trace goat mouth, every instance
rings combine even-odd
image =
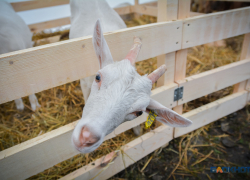
[[[94,143],[87,143],[79,144],[81,143],[76,143],[76,140],[72,138],[72,143],[75,149],[81,153],[86,154],[86,153],[90,153],[97,149],[100,145],[102,143],[101,139]]]
[[[79,143],[76,143],[74,139],[73,138],[73,143],[76,148],[78,149],[79,148],[90,147],[96,143],[81,143],[83,144]]]
[[[74,145],[75,149],[81,153],[85,154],[88,153],[93,152],[85,149],[87,148],[85,147],[78,147]]]

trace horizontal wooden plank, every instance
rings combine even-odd
[[[212,70],[208,71],[195,75],[185,78],[186,79],[182,81],[178,81],[179,86],[184,88],[183,94],[183,98],[177,102],[179,105],[190,101],[211,93],[222,89],[235,84],[241,82],[250,78],[250,59],[245,59],[247,60],[243,60],[223,66]]]
[[[0,91],[0,103],[6,102],[15,99],[47,89],[94,74],[97,70],[98,66],[91,42],[90,37],[86,37],[43,46],[29,49],[3,55],[0,56],[0,73],[3,75],[0,81],[1,86]],[[124,57],[131,45],[130,41],[123,42],[123,39],[131,39],[135,35],[141,36],[143,39],[143,46],[142,51],[139,56],[140,61],[141,60],[180,49],[181,31],[182,20],[173,22],[158,23],[131,28],[126,29],[111,33],[107,35],[110,46],[115,59],[121,59]],[[202,16],[190,18],[196,21],[197,19],[201,20],[211,16],[210,14]],[[243,14],[250,9],[243,8],[236,13]],[[190,36],[192,36],[197,32],[190,32]],[[92,59],[93,63],[90,61],[82,60],[85,59]],[[234,13],[237,10],[233,10]]]
[[[204,15],[204,13],[194,12],[190,11],[190,17],[198,16],[203,15]]]
[[[175,128],[175,134],[174,136],[175,138],[190,132],[201,127],[210,123],[216,120],[234,112],[242,108],[246,105],[247,91],[242,91],[244,92],[235,93],[208,104],[184,114],[182,115],[187,118],[188,118],[194,122],[191,126],[184,128]]]
[[[69,2],[69,0],[52,0],[54,1],[48,0],[42,0],[44,1],[38,0],[34,0],[36,1],[29,1],[17,2],[11,3],[16,12],[34,9],[47,7],[61,5],[70,3]],[[137,13],[153,16],[157,16],[157,2],[153,2],[155,3],[148,3],[142,4],[135,6],[129,6],[117,8],[113,8],[119,15],[123,15],[136,12]],[[66,17],[66,18],[57,19],[38,23],[29,25],[30,29],[33,33],[43,31],[43,30],[62,26],[70,24],[70,17]],[[176,14],[177,10],[174,5],[174,3],[178,3],[178,2],[174,0],[170,0],[168,3],[168,16],[170,16],[174,14]],[[200,15],[202,13],[191,12],[191,17],[194,16]],[[170,19],[176,20],[177,18],[178,17],[174,18]]]
[[[57,19],[49,21],[37,23],[35,24],[28,25],[31,31],[32,32],[34,33],[42,31],[46,29],[50,29],[56,27],[58,27],[70,24],[70,17],[66,17],[66,18]]]
[[[157,17],[158,15],[157,1],[154,5],[156,6],[153,6],[149,3],[142,4],[134,6],[131,7],[131,11],[135,12],[136,13],[147,15],[153,16]],[[168,19],[175,20],[177,20],[178,2],[179,1],[174,0],[168,0],[167,5],[167,15]]]
[[[69,0],[31,0],[33,1],[29,1],[15,2],[11,3],[12,6],[16,12],[29,10],[43,8],[54,6],[69,4]],[[131,13],[130,6],[125,6],[127,7],[114,8],[117,12],[118,14],[122,15]]]
[[[89,76],[93,75],[97,72],[99,65],[92,44],[92,36],[88,36],[86,37],[73,39],[65,41],[18,51],[0,55],[0,103],[2,103],[35,93]],[[125,57],[132,45],[134,36],[141,37],[143,45],[140,53],[138,57],[138,61],[143,60],[180,49],[181,44],[182,22],[180,21],[176,21],[174,22],[167,22],[151,24],[124,29],[105,34],[105,38],[109,46],[114,59],[117,60],[121,60]]]
[[[223,39],[243,34],[250,32],[250,7],[245,7],[247,8],[242,8],[238,9],[215,13],[189,18],[184,21],[183,30],[183,34],[182,49],[187,48],[199,45],[204,44]]]
[[[148,3],[142,4],[135,6],[128,6],[116,8],[113,9],[120,15],[124,15],[136,12],[139,13],[147,15],[156,16],[157,16],[157,7],[151,5],[157,5],[157,1],[156,3]],[[47,29],[58,27],[70,24],[70,17],[66,17],[66,18],[57,19],[49,21],[42,22],[34,24],[29,25],[30,30],[34,33],[36,33],[44,30]],[[29,8],[28,6],[26,7],[26,5],[29,5],[31,7],[38,7],[40,6],[38,5],[42,3],[34,3],[33,1],[28,1],[29,3],[24,2],[20,2],[14,3],[15,5],[14,4],[15,7],[19,6],[25,8]],[[174,5],[174,4],[178,2],[174,0],[170,0],[168,8],[168,15],[170,16],[173,14],[177,14],[172,12],[176,11],[178,11],[177,10]],[[47,1],[45,1],[43,5],[49,7],[49,5]],[[177,18],[172,17],[173,20],[176,20]],[[57,4],[57,2],[53,3],[56,4]]]
[[[157,7],[157,3],[159,3],[156,0],[152,0],[151,2],[148,2],[148,3],[143,3],[142,5],[149,5],[149,6],[154,6],[154,7]],[[172,0],[172,1],[174,1]],[[171,1],[171,0],[170,0]]]
[[[35,41],[36,44],[38,45],[43,44],[47,44],[57,42],[61,41],[60,40],[61,35],[55,35],[57,36],[48,37],[41,39]]]
[[[58,19],[42,22],[34,24],[28,25],[30,29],[33,33],[36,33],[42,31],[46,29],[49,29],[66,25],[69,25],[70,23],[70,17],[66,17],[64,18]],[[127,7],[114,8],[114,9],[119,15],[123,15],[127,14],[132,13],[131,8],[133,6],[125,6]]]
[[[144,5],[136,5],[132,7],[132,11],[135,13],[136,13],[152,16],[157,16],[157,7]]]
[[[8,149],[0,152],[0,177],[6,179],[24,179],[36,174],[79,153],[71,146],[71,135],[74,128],[77,122],[77,121],[37,137],[15,146]],[[176,105],[176,102],[173,102],[173,95],[174,91],[177,87],[177,84],[174,83],[167,86],[163,86],[159,88],[153,90],[151,97],[166,106],[170,108]],[[132,121],[126,122],[122,124],[118,127],[110,134],[105,137],[105,140],[112,138],[123,132],[132,128],[133,127],[145,122],[147,116],[145,114]],[[16,163],[21,162],[23,163]]]
[[[108,168],[104,170],[104,169],[100,168],[100,164],[102,160],[102,158],[99,159],[95,161],[95,165],[90,164],[79,169],[73,172],[62,178],[61,179],[61,180],[72,179],[78,180],[95,178],[95,180],[100,180],[107,179],[112,176],[126,168],[124,166],[128,167],[129,166],[135,162],[141,159],[150,153],[154,151],[167,143],[172,140],[173,131],[173,127],[164,126],[160,126],[153,131],[146,134],[125,145],[125,146],[121,148],[123,150],[124,154],[119,153],[117,158],[114,161],[114,163],[110,164]],[[97,174],[100,173],[99,175]]]
[[[129,14],[134,12],[131,10],[133,6],[126,6],[124,7],[114,8],[115,11],[120,15],[124,15]]]
[[[12,6],[16,12],[30,10],[35,9],[48,7],[61,5],[68,4],[69,4],[69,0],[31,0],[33,1],[29,1],[15,2],[11,3]]]
[[[100,180],[107,179],[111,177],[121,171],[135,162],[141,159],[150,153],[154,151],[167,143],[172,140],[173,132],[173,128],[168,126],[160,126],[151,132],[147,133],[140,137],[127,144],[121,148],[124,153],[119,152],[118,157],[114,161],[114,162],[109,165],[107,169],[105,168],[101,168],[100,165],[102,161],[103,157],[95,161],[93,166],[92,163],[77,170],[60,179],[61,180],[67,180],[71,179],[80,180],[90,179],[94,178],[96,180]]]

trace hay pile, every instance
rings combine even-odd
[[[76,81],[71,83],[47,90],[36,94],[41,105],[41,107],[36,112],[32,112],[28,101],[28,97],[23,98],[26,109],[22,112],[16,110],[14,101],[3,104],[0,105],[0,151],[33,138],[74,121],[80,119],[84,105],[84,101],[80,86],[80,82]],[[49,169],[28,179],[57,179],[105,155],[110,152],[120,149],[120,147],[135,139],[136,137],[130,129],[114,138],[104,142],[96,151],[86,155],[77,155],[65,161],[60,163]],[[190,48],[188,53],[187,70],[187,76],[199,73],[205,71],[239,60],[239,54],[240,50],[236,52],[229,45],[225,48],[219,47],[211,47],[204,45],[196,47]],[[231,93],[232,88],[228,88],[217,93],[217,95],[209,95],[188,103],[184,105],[184,110],[185,112],[215,100],[222,94],[227,95]],[[157,68],[157,62],[156,58],[151,58],[151,59],[135,63],[139,74],[144,75],[142,74],[150,73]],[[126,21],[127,26],[129,27],[156,22],[156,18],[143,15],[138,19],[133,19],[129,21]],[[34,35],[33,39],[34,41],[39,39],[52,36],[51,34],[42,33]],[[66,31],[53,33],[53,36],[56,35],[64,34],[62,40],[67,39],[68,30],[64,30]],[[233,39],[240,48],[242,41],[242,37],[234,38]],[[145,133],[150,130],[144,130],[142,131]]]

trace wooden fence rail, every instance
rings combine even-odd
[[[69,0],[37,0],[33,1],[16,2],[10,3],[16,12],[30,10],[41,8],[44,8],[54,6],[69,4]],[[66,18],[57,19],[43,22],[38,23],[29,25],[30,30],[33,32],[38,32],[43,30],[52,28],[66,25],[70,24],[70,17],[66,17]],[[114,8],[114,9],[119,15],[123,15],[132,13],[136,12],[136,9],[138,9],[133,7],[135,6],[126,6],[124,7]],[[155,15],[151,13],[155,11],[155,9],[153,6],[154,9],[149,9],[151,8],[150,4],[151,5],[155,3],[146,3],[142,5],[144,6],[148,6],[149,10],[141,12],[139,13],[143,13],[149,15]]]
[[[54,1],[48,0],[35,0],[37,1],[33,1],[17,2],[11,3],[13,7],[16,12],[35,9],[67,4],[69,3],[69,0],[52,0]],[[113,9],[120,15],[124,15],[128,14],[133,13],[143,14],[153,16],[157,16],[157,7],[154,7],[155,3],[146,3],[144,4],[127,6],[123,7],[115,8]],[[70,17],[66,17],[64,18],[58,19],[42,22],[37,23],[28,25],[31,31],[36,33],[44,30],[47,29],[58,27],[71,24],[70,23]],[[169,0],[168,4],[169,4],[168,12],[168,16],[170,17],[178,10],[175,5],[177,1],[173,0]],[[191,17],[201,15],[202,13],[193,12],[189,12]],[[173,18],[171,19],[175,19],[177,18]]]
[[[92,36],[88,36],[42,46],[0,55],[0,71],[1,75],[0,84],[0,103],[6,102],[54,87],[83,78],[95,74],[99,68],[92,44]],[[170,22],[157,23],[124,29],[110,33],[106,33],[105,38],[109,46],[114,59],[119,60],[123,59],[126,55],[131,46],[133,37],[137,36],[142,39],[143,47],[139,55],[138,60],[139,61],[158,56],[159,55],[168,53],[185,48],[220,40],[226,37],[231,37],[250,32],[250,7],[240,9],[206,15]],[[208,32],[208,36],[198,34],[194,27],[199,28],[207,25],[207,19],[215,19],[222,16],[227,18],[227,26],[217,26],[215,31]],[[237,19],[237,25],[234,21],[229,19]],[[188,32],[190,37],[187,42],[187,36]],[[193,31],[190,31],[189,26],[192,27]],[[240,28],[235,29],[235,25]],[[94,60],[89,62],[89,59]],[[182,37],[182,32],[184,36]]]
[[[42,31],[46,29],[49,29],[66,25],[69,25],[70,23],[70,17],[66,17],[64,18],[58,19],[42,22],[28,25],[30,29],[33,33],[36,33]],[[123,15],[133,13],[131,9],[133,7],[131,6],[125,6],[127,7],[115,8],[114,9],[119,15]]]
[[[36,9],[49,7],[54,6],[69,4],[69,1],[71,0],[36,0],[34,1],[29,1],[15,2],[11,3],[12,6],[16,12],[30,10]]]
[[[118,156],[108,168],[113,170],[103,170],[100,166],[101,159],[95,160],[95,165],[89,164],[69,174],[61,179],[92,179],[101,171],[101,175],[95,179],[107,179],[171,140],[196,129],[244,107],[250,98],[250,63],[249,50],[250,44],[246,38],[244,52],[245,56],[243,60],[179,80],[174,84],[176,59],[184,56],[174,55],[176,51],[203,44],[243,34],[250,33],[250,7],[205,15],[174,21],[157,23],[106,33],[105,37],[115,60],[120,60],[125,57],[132,44],[133,37],[138,35],[142,40],[143,46],[139,56],[138,61],[164,54],[170,60],[165,62],[168,67],[164,81],[164,85],[152,91],[152,98],[170,108],[179,107],[184,103],[229,86],[245,81],[245,86],[243,90],[193,110],[182,115],[195,122],[192,126],[185,128],[173,128],[166,126],[161,126],[127,144],[121,148],[126,154],[118,152]],[[95,74],[99,66],[92,45],[92,37],[88,36],[28,49],[0,55],[0,103],[6,102],[51,88],[89,76]],[[0,152],[0,179],[24,179],[36,174],[79,153],[72,147],[70,138],[77,121]],[[115,129],[115,131],[105,137],[105,141],[129,129],[142,123],[147,119],[145,114],[132,121],[124,123]],[[126,14],[133,12],[155,15],[158,11],[156,7],[144,5],[135,5],[120,9],[120,13]],[[12,4],[16,11],[19,11],[44,7],[49,7],[49,0],[27,2],[21,6],[17,4]],[[167,8],[167,15],[173,19],[178,19],[177,14],[182,7],[180,2],[185,2],[181,0],[177,1],[169,0],[168,5],[173,4]],[[177,102],[173,100],[174,90],[178,87],[184,87],[184,94],[182,99]],[[69,0],[54,0],[53,5],[67,4]],[[36,24],[35,29],[43,29],[44,25],[40,28]]]

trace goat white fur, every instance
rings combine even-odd
[[[105,0],[70,0],[71,14],[71,25],[69,37],[70,39],[75,38],[91,35],[92,34],[95,23],[99,18],[103,24],[103,31],[106,32],[113,31],[121,29],[126,28],[126,24],[124,22],[114,9],[111,8]],[[93,81],[95,76],[91,76],[80,80],[81,87],[86,104],[88,99]],[[132,129],[136,135],[140,135],[141,127],[137,126]]]
[[[6,53],[10,52],[24,49],[32,47],[33,43],[32,42],[32,34],[29,29],[28,27],[22,19],[16,13],[10,4],[4,1],[0,1],[0,54]],[[31,105],[32,110],[36,110],[36,108],[41,106],[40,105],[36,97],[33,93],[32,95],[29,96],[29,100]],[[24,109],[24,105],[22,99],[15,99],[15,103],[18,110],[22,110]]]
[[[157,115],[156,120],[168,125],[175,127],[185,127],[191,125],[191,121],[179,115],[175,112],[165,107],[156,101],[150,98],[152,85],[166,70],[166,66],[163,65],[148,76],[140,76],[136,71],[134,65],[141,46],[141,41],[138,37],[134,39],[134,44],[125,59],[118,62],[114,62],[108,46],[104,38],[99,19],[94,27],[93,42],[94,48],[100,64],[100,69],[97,73],[95,81],[92,83],[91,92],[88,100],[84,107],[82,117],[74,129],[72,136],[72,142],[76,149],[83,153],[88,153],[93,151],[100,146],[103,141],[105,136],[110,133],[123,122],[132,120],[137,117],[137,112],[143,111],[148,112],[152,109]]]

